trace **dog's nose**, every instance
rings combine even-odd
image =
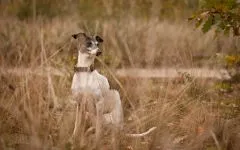
[[[102,53],[102,51],[98,51],[96,54],[96,56],[100,56]]]

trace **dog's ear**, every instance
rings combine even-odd
[[[77,34],[73,34],[72,37],[75,39],[77,39]]]
[[[74,34],[71,36],[75,39],[78,39],[80,37],[87,37],[85,33],[76,33],[78,34]]]
[[[96,36],[95,38],[97,42],[102,43],[103,41],[103,40],[100,36]]]

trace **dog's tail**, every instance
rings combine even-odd
[[[145,132],[136,134],[126,134],[127,137],[142,137],[147,135],[154,131],[156,128],[157,130],[157,127],[153,127],[151,128]]]

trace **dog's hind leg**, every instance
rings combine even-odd
[[[113,100],[115,101],[113,109],[111,113],[112,115],[113,120],[112,120],[113,122],[112,123],[120,130],[122,130],[123,126],[123,112],[122,105],[120,97],[119,92],[115,90],[111,90]]]
[[[106,92],[103,98],[104,106],[103,104],[104,111],[103,118],[104,120],[102,121],[106,124],[111,125],[111,143],[112,149],[116,150],[119,149],[120,141],[119,136],[121,131],[123,127],[123,113],[121,101],[118,91],[114,90],[110,90]]]
[[[112,115],[112,119],[113,117],[112,121],[113,121],[112,123],[114,124],[114,128],[112,130],[112,146],[113,146],[112,148],[116,150],[120,149],[120,133],[123,128],[123,112],[122,105],[120,97],[119,92],[115,90],[111,90],[111,91],[113,95],[112,97],[115,102],[115,103],[114,107],[111,113]]]

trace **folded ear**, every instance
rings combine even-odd
[[[75,39],[77,39],[77,34],[73,34],[72,37]]]
[[[95,38],[97,42],[102,43],[103,41],[103,39],[101,37],[97,36]]]
[[[86,34],[84,33],[76,33],[78,34],[74,34],[71,36],[75,39],[76,39],[82,36],[82,37],[86,37]]]

